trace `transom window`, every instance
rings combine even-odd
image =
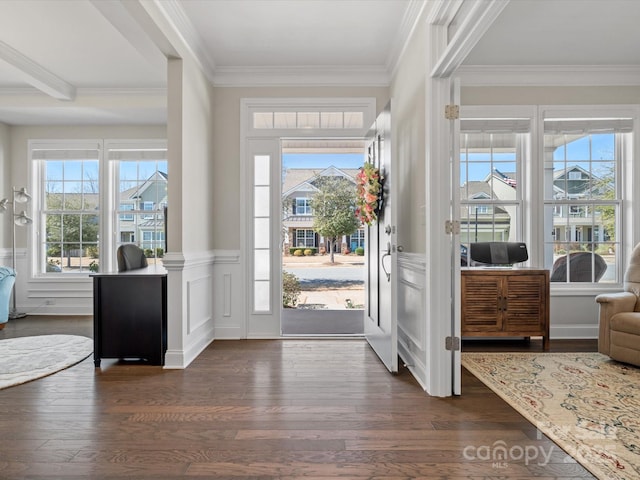
[[[253,112],[253,128],[258,129],[362,129],[364,125],[364,113],[356,111],[309,111],[305,112],[289,111],[266,111],[266,112]]]

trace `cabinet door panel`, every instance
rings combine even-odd
[[[499,331],[502,327],[502,316],[500,311],[498,298],[500,297],[502,289],[502,278],[486,274],[479,275],[463,275],[461,279],[462,321],[463,335],[467,332]]]
[[[504,331],[515,331],[523,333],[530,332],[540,332],[542,327],[541,320],[545,317],[544,304],[544,300],[546,296],[545,289],[545,279],[543,275],[523,275],[519,276],[511,276],[508,280],[505,293],[507,300],[503,327]]]

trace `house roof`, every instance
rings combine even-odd
[[[314,169],[292,168],[286,169],[283,173],[283,183],[282,187],[283,197],[289,196],[292,192],[314,190],[313,180],[321,176],[342,176],[355,182],[355,176],[360,169],[342,169],[332,166],[322,169]]]

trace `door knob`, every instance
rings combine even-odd
[[[404,251],[404,247],[400,245],[397,246],[397,251],[401,253],[402,252]]]

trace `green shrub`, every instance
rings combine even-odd
[[[145,257],[149,258],[153,258],[154,254],[153,250],[149,248],[145,248],[147,249],[144,249],[144,253]]]
[[[298,297],[300,293],[300,285],[297,276],[289,272],[283,271],[282,283],[283,299],[283,307],[295,308],[298,301]]]
[[[164,254],[164,252],[163,248],[158,247],[157,249],[156,247],[156,257],[159,258],[163,258]]]
[[[355,254],[359,256],[364,256],[364,248],[362,247],[357,247],[355,250]]]
[[[297,247],[290,247],[289,250],[289,254],[298,256],[295,251],[301,251],[301,255],[316,255],[318,251],[317,247],[303,247],[305,248]],[[305,252],[310,251],[312,252],[309,254]]]
[[[296,256],[303,256],[303,250],[301,249],[296,249],[295,251],[294,249],[293,255]]]

